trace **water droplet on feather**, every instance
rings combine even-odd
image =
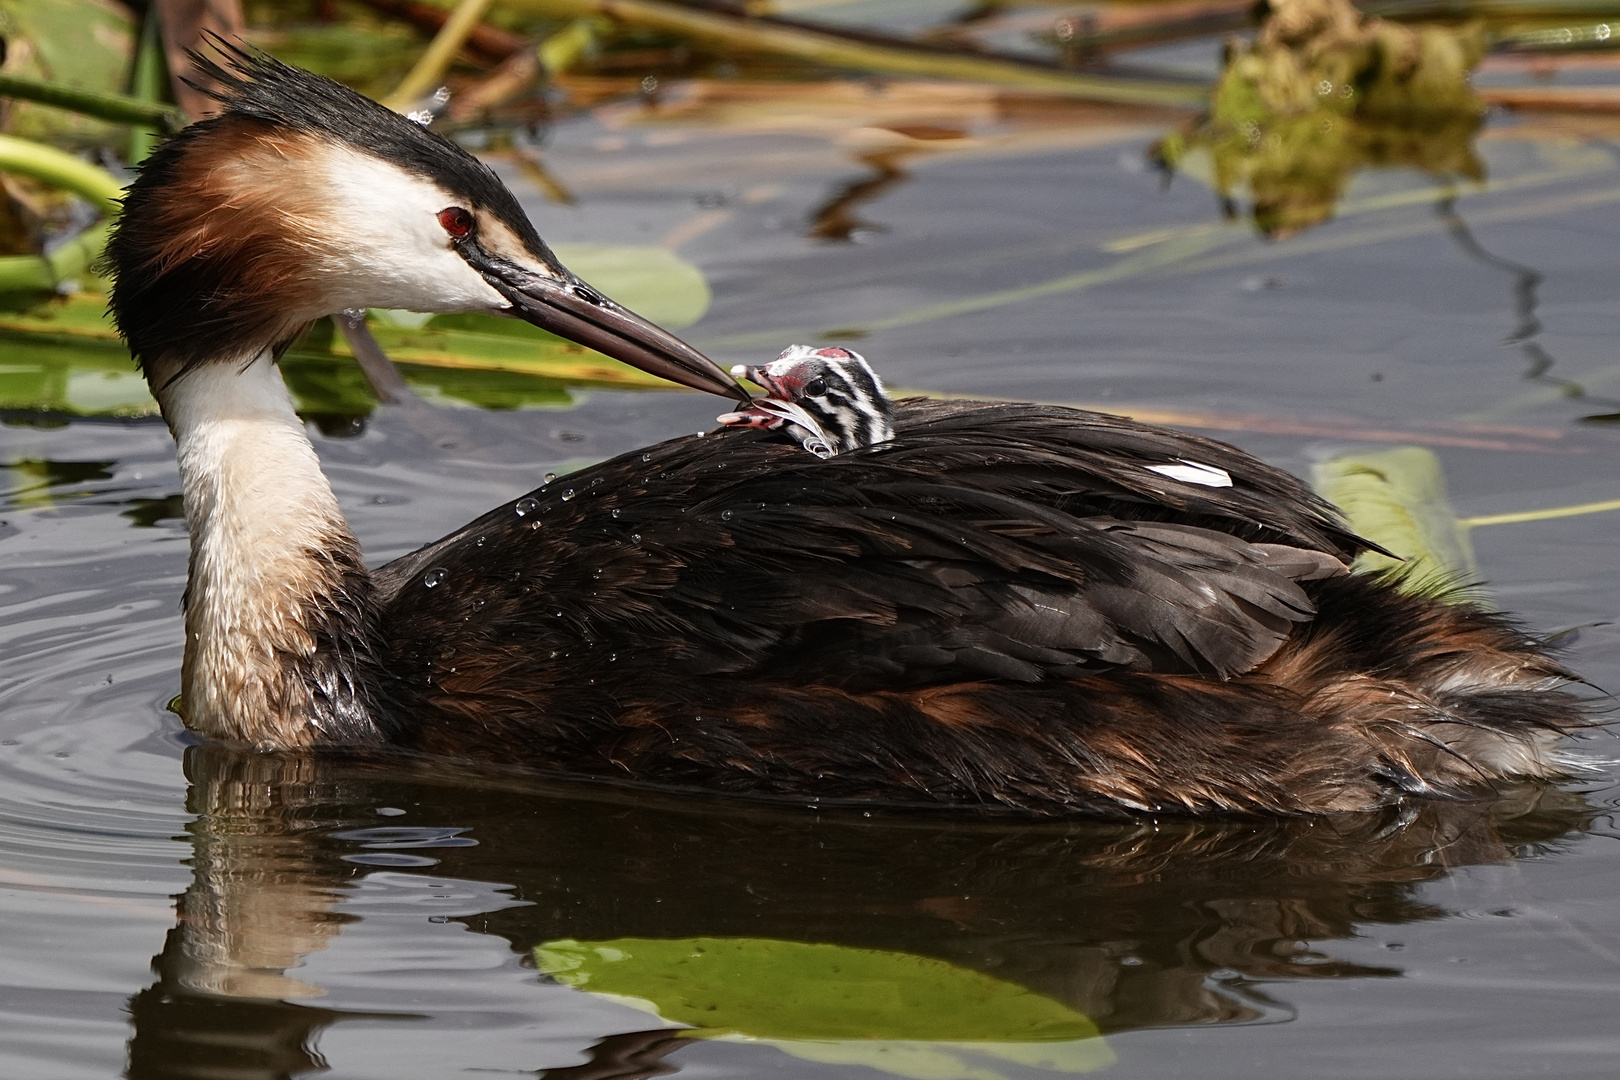
[[[520,517],[526,516],[534,511],[538,508],[538,502],[532,498],[525,497],[517,501],[514,507],[515,513]]]
[[[423,581],[424,586],[431,589],[442,583],[448,577],[448,570],[442,567],[436,567],[428,571],[424,574]]]

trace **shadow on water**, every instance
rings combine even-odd
[[[1463,866],[1504,863],[1545,849],[1586,825],[1591,813],[1579,796],[1537,789],[1481,804],[1427,803],[1384,814],[1312,821],[1180,821],[1024,825],[931,818],[822,814],[567,788],[536,781],[327,758],[260,755],[203,747],[187,751],[193,882],[179,899],[177,923],[153,964],[156,980],[130,1000],[129,1080],[183,1077],[282,1078],[326,1069],[316,1046],[321,1030],[355,1019],[413,1019],[405,1013],[353,1013],[298,1003],[319,991],[288,972],[335,940],[349,921],[341,900],[369,862],[455,880],[495,883],[508,906],[454,919],[528,957],[537,946],[645,939],[787,941],[904,956],[1032,992],[1044,1006],[1089,1018],[1103,1034],[1148,1027],[1279,1021],[1293,1014],[1276,995],[1280,981],[1398,977],[1402,968],[1337,960],[1320,944],[1452,913],[1418,896],[1418,887]],[[646,1077],[673,1070],[685,1040],[654,1022],[644,1031],[601,1030],[587,1064],[540,1073],[558,1078]],[[378,807],[410,807],[402,813],[379,831]]]

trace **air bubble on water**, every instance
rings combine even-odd
[[[515,513],[520,517],[525,516],[535,511],[538,507],[538,502],[532,498],[525,497],[517,501],[514,507]]]
[[[428,571],[424,574],[423,581],[424,586],[431,589],[442,583],[448,575],[448,570],[442,567],[436,567]]]

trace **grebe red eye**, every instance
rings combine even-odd
[[[454,238],[462,238],[468,235],[472,230],[474,222],[472,214],[464,208],[453,206],[441,210],[437,215],[438,220],[447,233]]]

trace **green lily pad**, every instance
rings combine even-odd
[[[622,305],[663,327],[678,329],[695,324],[707,310],[713,297],[701,270],[668,248],[578,243],[552,244],[553,251],[569,269]]]
[[[626,308],[663,327],[679,329],[699,321],[712,301],[712,293],[700,269],[669,250],[656,247],[590,244],[556,244],[552,250],[570,270]],[[526,323],[496,316],[472,314],[436,315],[404,311],[372,311],[374,323],[398,330],[454,329],[533,339],[547,335]]]
[[[1442,465],[1432,450],[1417,446],[1404,446],[1381,451],[1343,455],[1313,465],[1313,484],[1319,493],[1342,510],[1354,531],[1399,556],[1399,560],[1369,552],[1357,558],[1356,571],[1373,572],[1402,568],[1411,587],[1425,590],[1470,583],[1478,579],[1478,568],[1466,528],[1459,522],[1447,499]]]
[[[735,1036],[785,1043],[815,1043],[801,1055],[844,1061],[850,1051],[835,1049],[837,1043],[874,1041],[892,1044],[895,1055],[921,1061],[916,1052],[933,1044],[980,1047],[1003,1044],[1033,1044],[1037,1047],[1019,1056],[1031,1063],[1068,1060],[1055,1045],[1076,1040],[1100,1041],[1095,1023],[1068,1006],[1018,985],[936,959],[904,953],[822,944],[751,938],[623,939],[593,942],[557,939],[534,949],[537,966],[560,983],[640,1007],[704,1037]]]

